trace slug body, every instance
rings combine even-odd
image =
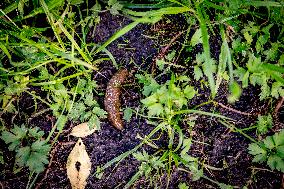
[[[121,86],[125,81],[127,77],[129,74],[127,70],[126,69],[122,69],[115,73],[115,74],[108,83],[104,100],[104,105],[106,110],[108,114],[108,118],[112,125],[118,129],[121,130],[123,129],[123,125],[120,114],[120,106],[121,106],[120,102]]]

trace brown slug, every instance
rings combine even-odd
[[[126,69],[122,69],[115,73],[115,74],[108,83],[104,100],[104,105],[106,110],[108,114],[108,118],[112,125],[118,129],[121,130],[123,129],[123,125],[120,114],[120,108],[121,104],[120,103],[121,85],[122,85],[129,74],[128,70]]]

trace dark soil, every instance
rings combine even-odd
[[[282,174],[276,171],[272,172],[264,165],[252,163],[252,157],[248,153],[247,147],[250,141],[240,134],[232,132],[216,120],[200,115],[193,130],[193,137],[195,141],[200,141],[207,144],[193,143],[190,154],[203,160],[205,164],[218,168],[217,170],[204,169],[204,174],[213,180],[240,187],[245,186],[256,189],[273,188],[281,188]],[[83,139],[92,163],[91,175],[88,180],[87,188],[122,188],[136,172],[140,164],[131,155],[117,165],[106,169],[101,179],[95,178],[96,167],[103,165],[119,155],[135,147],[141,141],[136,137],[138,133],[142,136],[147,135],[154,128],[143,118],[138,116],[131,119],[129,123],[124,123],[125,129],[121,131],[116,130],[106,119],[102,124],[101,130]],[[124,67],[136,73],[141,73],[142,70],[151,73],[153,59],[172,38],[180,29],[173,25],[166,25],[163,21],[153,26],[141,24],[111,44],[108,49],[113,55],[120,67]],[[228,104],[226,98],[228,94],[226,84],[223,84],[215,100],[228,107],[251,114],[251,116],[243,115],[217,105],[210,104],[203,106],[202,110],[218,112],[235,120],[235,127],[242,128],[249,126],[255,122],[258,114],[265,114],[270,106],[269,102],[261,102],[258,97],[259,89],[255,88],[246,89],[238,102],[233,105]],[[40,174],[35,183],[35,188],[71,188],[66,172],[67,157],[78,139],[68,135],[74,125],[69,123],[52,150],[48,167],[44,173]],[[0,167],[0,187],[5,188],[25,188],[28,182],[28,170],[24,169],[14,175],[13,170],[14,154],[8,151],[5,144],[0,140],[1,149],[5,154],[4,161],[8,163]],[[113,16],[105,12],[101,17],[101,21],[95,32],[95,38],[87,39],[101,44],[110,37],[113,33],[129,23],[130,19],[120,16]],[[179,183],[185,182],[192,188],[218,188],[216,184],[204,179],[193,182],[190,174],[174,169],[169,182],[169,188],[178,188]],[[139,86],[132,75],[123,89],[122,98],[122,108],[128,107],[137,108],[142,97]],[[15,116],[9,115],[3,115],[8,124],[19,123],[28,117],[23,115],[29,115],[34,114],[33,99],[25,94],[19,101],[21,113]],[[94,78],[98,83],[100,92],[105,92],[106,84],[116,71],[111,61],[99,64],[100,74],[94,72]],[[55,122],[52,112],[48,111],[38,116],[28,119],[30,124],[39,127],[47,133]],[[208,100],[210,93],[208,89],[201,89],[199,82],[191,82],[199,91],[199,96],[195,97],[190,104],[192,107]],[[133,188],[152,188],[144,177],[138,180]],[[165,172],[158,184],[158,188],[166,188],[167,177]],[[212,50],[216,49],[214,57],[218,57],[220,46],[219,38],[210,43],[217,45]],[[179,48],[178,44],[183,43],[184,36],[182,36],[177,43],[172,46],[170,50]],[[283,123],[283,107],[279,111],[279,121]],[[157,144],[163,146],[167,139],[163,137]],[[149,147],[143,146],[150,154],[153,150]],[[38,105],[40,110],[47,108],[43,105]],[[99,98],[99,102],[102,106],[103,96]],[[171,35],[162,35],[162,33],[171,33]],[[252,131],[249,135],[255,137]],[[149,38],[150,35],[157,38]]]

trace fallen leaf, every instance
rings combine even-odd
[[[84,189],[86,185],[86,181],[88,177],[90,174],[91,166],[91,162],[81,138],[79,138],[73,149],[69,155],[68,157],[67,164],[66,169],[67,167],[67,175],[70,181],[72,188],[73,189]]]
[[[82,138],[87,136],[95,132],[96,128],[94,128],[90,130],[90,129],[87,122],[83,123],[82,123],[78,125],[73,128],[71,133],[70,135],[77,137],[82,137]]]

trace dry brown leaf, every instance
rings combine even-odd
[[[71,133],[70,135],[77,137],[82,137],[82,138],[87,136],[95,132],[96,128],[94,127],[91,131],[90,129],[87,123],[87,122],[83,123],[82,123],[78,125],[73,128]]]
[[[81,138],[79,138],[73,149],[69,155],[68,157],[67,164],[66,169],[67,167],[67,175],[70,181],[72,188],[73,189],[84,189],[86,185],[86,181],[88,177],[90,174],[91,166],[91,162]]]

